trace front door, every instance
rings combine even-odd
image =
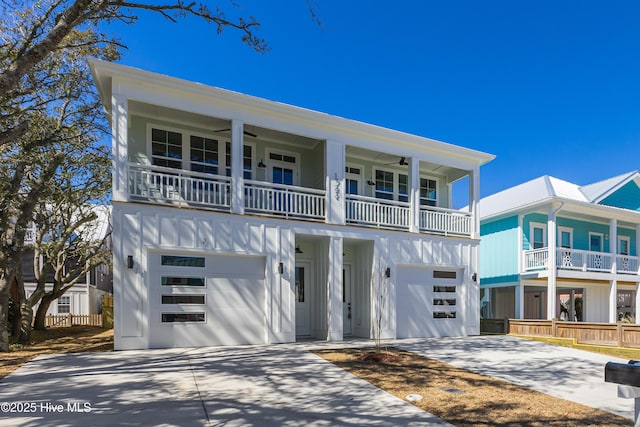
[[[352,315],[353,311],[352,302],[351,271],[351,265],[344,265],[343,272],[343,335],[352,335]]]
[[[310,295],[309,282],[309,264],[305,263],[296,264],[295,271],[295,280],[296,316],[295,320],[296,324],[296,336],[311,336],[310,319],[310,314],[309,299]]]

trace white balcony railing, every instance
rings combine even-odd
[[[556,268],[564,270],[589,271],[600,272],[611,272],[613,267],[613,255],[609,253],[581,250],[569,248],[556,248]],[[523,265],[524,271],[534,271],[548,268],[548,248],[537,249],[524,251],[523,256],[524,261]],[[635,256],[621,255],[616,255],[616,268],[618,273],[625,274],[640,274],[639,267],[639,257]]]
[[[420,211],[419,224],[420,231],[428,232],[441,233],[447,235],[455,235],[470,236],[472,233],[472,216],[470,213],[435,207],[422,207]]]
[[[617,272],[624,274],[640,274],[640,257],[637,256],[619,255],[617,257]]]
[[[355,195],[348,195],[346,199],[346,221],[353,224],[364,225],[386,228],[392,228],[409,229],[410,207],[409,203],[395,201]]]
[[[300,219],[324,220],[326,213],[326,204],[325,191],[316,189],[251,180],[245,180],[245,211],[272,216],[279,216],[287,218],[292,217]]]
[[[129,164],[129,195],[133,198],[149,201],[182,205],[196,205],[225,210],[230,210],[230,178],[224,176],[201,173],[164,167],[135,164]]]
[[[548,260],[548,248],[540,248],[538,249],[529,250],[524,252],[524,260],[523,267],[525,271],[531,271],[545,269],[547,268]]]

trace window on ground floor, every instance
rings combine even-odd
[[[64,296],[62,296],[58,298],[57,307],[57,312],[60,314],[65,314],[70,313],[71,298],[68,296],[62,295]]]
[[[629,323],[635,323],[635,308],[636,292],[633,290],[617,290],[617,319],[622,322]]]

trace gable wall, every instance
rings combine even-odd
[[[634,181],[630,181],[612,194],[601,201],[600,204],[611,206],[638,211],[640,211],[640,189]]]

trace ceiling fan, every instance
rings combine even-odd
[[[406,157],[402,156],[401,158],[400,156],[399,162],[395,162],[386,163],[387,165],[391,165],[398,164],[401,166],[406,166],[410,164],[406,161]]]
[[[254,137],[252,138],[257,138],[257,135],[253,133],[243,130],[243,134],[249,136]],[[228,129],[222,129],[212,131],[215,133],[231,131],[231,128],[226,128]]]

